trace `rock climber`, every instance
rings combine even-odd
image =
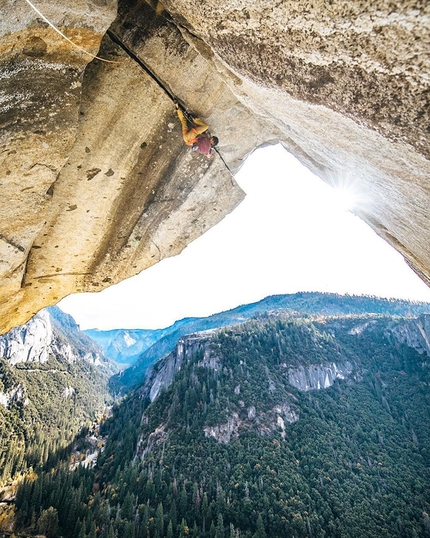
[[[188,124],[183,112],[179,107],[178,103],[175,103],[177,113],[181,123],[184,142],[194,150],[205,155],[210,159],[212,148],[218,144],[218,138],[215,136],[211,136],[206,133],[208,126],[204,121],[199,118],[192,118],[193,127],[189,128]]]

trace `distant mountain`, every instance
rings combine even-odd
[[[427,538],[430,526],[428,487],[430,479],[430,315],[408,318],[377,314],[294,317],[281,309],[240,324],[181,337],[174,350],[152,367],[143,384],[116,406],[100,432],[108,438],[95,470],[82,471],[79,482],[75,472],[42,472],[37,480],[23,482],[17,494],[17,517],[22,529],[32,531],[41,526],[34,518],[56,514],[62,536],[118,536],[226,538],[313,537],[351,538],[402,537]],[[48,495],[37,498],[37,492],[44,486]]]
[[[105,355],[113,360],[119,365],[124,368],[131,366],[137,361],[141,354],[166,334],[167,329],[154,330],[136,329],[117,329],[105,331],[97,329],[90,329],[83,332],[103,349]]]
[[[149,367],[155,362],[172,351],[180,338],[185,335],[241,323],[251,318],[268,312],[282,310],[292,316],[300,317],[305,315],[338,316],[366,314],[373,314],[407,316],[417,316],[425,312],[430,312],[430,304],[398,300],[382,299],[374,297],[341,295],[326,293],[308,293],[269,296],[258,302],[240,306],[234,309],[203,318],[187,318],[177,322],[170,327],[153,333],[150,337],[157,339],[155,343],[143,351],[134,365],[116,376],[110,381],[115,390],[127,390],[136,386],[143,380]]]
[[[148,329],[116,329],[108,330],[90,329],[82,331],[102,348],[105,355],[116,362],[122,369],[134,365],[144,352],[161,339],[173,333],[182,327],[187,326],[195,320],[207,318],[185,318],[175,322],[173,325],[166,328],[152,330]]]
[[[93,420],[111,398],[108,389],[108,378],[119,369],[114,363],[105,357],[101,348],[92,340],[80,331],[73,318],[55,306],[41,311],[23,326],[15,328],[7,334],[0,337],[0,483],[26,468],[36,468],[59,449],[65,447],[74,437],[82,426]]]
[[[106,358],[101,347],[96,344],[93,340],[84,334],[71,316],[63,312],[57,307],[50,307],[41,311],[26,324],[15,328],[5,335],[0,336],[0,357],[4,358],[12,365],[23,363],[36,363],[43,364],[48,361],[50,357],[58,357],[71,363],[83,360],[96,366],[107,374],[111,374],[118,369],[113,362]]]

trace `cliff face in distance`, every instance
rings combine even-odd
[[[115,404],[99,427],[83,430],[69,445],[70,437],[103,403],[107,379],[92,366],[99,349],[79,330],[71,317],[54,308],[42,312],[30,323],[0,340],[27,341],[27,349],[35,350],[35,333],[44,334],[40,324],[32,325],[36,319],[51,325],[44,335],[50,350],[47,360],[20,361],[12,365],[12,355],[0,360],[0,416],[5,426],[0,433],[0,482],[31,466],[30,473],[20,481],[15,499],[16,531],[29,535],[41,531],[50,513],[56,526],[46,535],[71,537],[86,535],[87,521],[91,522],[90,536],[200,537],[239,536],[245,538],[330,536],[337,537],[413,536],[425,538],[428,534],[430,433],[428,428],[430,372],[430,316],[421,304],[365,298],[305,293],[292,296],[277,296],[218,315],[224,327],[180,337],[174,349],[154,364],[143,382]],[[75,349],[74,359],[59,349],[58,342]],[[252,312],[256,316],[241,323],[237,322]],[[95,469],[84,464],[97,458]]]
[[[6,335],[0,336],[0,485],[4,485],[11,477],[39,466],[49,459],[53,460],[72,442],[83,426],[87,426],[106,410],[112,399],[108,389],[108,379],[117,369],[115,364],[104,356],[97,344],[80,331],[72,317],[55,307],[42,311],[25,325],[15,328]]]
[[[40,0],[36,7],[75,44],[114,63],[92,60],[60,36],[25,3],[4,3],[0,28],[0,148],[1,205],[0,210],[0,285],[2,332],[27,321],[36,311],[75,291],[96,291],[135,274],[166,257],[178,254],[187,244],[218,222],[242,200],[243,194],[229,172],[237,170],[253,149],[277,141],[329,184],[354,189],[358,202],[355,212],[391,243],[426,282],[430,282],[429,219],[429,57],[428,6],[424,3],[376,1],[316,2],[211,1],[167,0],[163,4],[141,0],[99,1],[74,0],[62,6]],[[210,160],[191,152],[183,143],[173,104],[163,89],[105,33],[109,28],[155,75],[162,85],[193,113],[205,119],[220,140],[219,152]]]

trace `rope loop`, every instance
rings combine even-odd
[[[64,39],[73,45],[73,46],[93,59],[97,59],[104,62],[117,64],[122,62],[118,61],[110,60],[94,55],[78,45],[71,40],[60,31],[46,16],[42,14],[38,8],[36,8],[30,0],[25,0],[38,15],[53,29]]]

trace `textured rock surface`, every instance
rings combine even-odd
[[[5,177],[3,199],[9,200],[1,215],[4,267],[1,281],[3,330],[25,321],[46,304],[50,304],[75,291],[95,291],[135,274],[165,257],[177,254],[191,241],[215,224],[244,197],[220,158],[207,159],[189,152],[183,143],[173,104],[157,84],[106,37],[99,54],[119,63],[93,62],[82,75],[86,60],[75,50],[48,69],[49,75],[58,73],[58,80],[42,82],[41,74],[49,58],[29,58],[11,46],[10,61],[1,68],[5,85],[2,113],[2,147],[6,160],[0,164]],[[177,57],[178,78],[189,77],[196,52],[190,59]],[[26,71],[34,109],[27,107],[27,92],[19,101],[17,97],[22,88],[21,71]],[[57,19],[47,5],[41,7],[57,25],[71,26],[72,22]],[[10,9],[9,40],[20,30],[14,25],[16,13]],[[115,13],[111,9],[109,18],[101,16],[99,23],[105,31]],[[86,4],[88,20],[97,17],[97,9],[91,4]],[[33,33],[37,36],[47,30],[36,22]],[[45,109],[40,109],[41,91],[46,92]],[[167,41],[172,30],[181,39],[175,27],[167,24]],[[177,56],[177,41],[172,41],[170,52]],[[77,55],[79,68],[71,69],[69,65]],[[53,32],[55,40],[48,48],[54,50],[59,37]],[[57,108],[49,105],[50,91]],[[93,33],[94,42],[102,35]],[[106,15],[107,6],[99,6]],[[50,135],[58,146],[50,144]],[[74,25],[84,24],[79,18]],[[10,223],[10,214],[17,217]]]
[[[423,314],[419,318],[410,320],[410,321],[396,325],[392,330],[392,332],[399,342],[415,349],[421,354],[425,354],[430,358],[430,315]]]
[[[429,217],[429,93],[430,41],[429,24],[430,8],[428,3],[420,2],[379,0],[371,3],[358,0],[347,2],[276,2],[233,0],[220,3],[210,0],[195,5],[187,0],[166,0],[165,5],[189,31],[183,30],[186,35],[198,35],[213,52],[215,61],[238,96],[257,114],[274,123],[283,132],[282,143],[307,166],[329,183],[353,189],[358,201],[355,211],[400,252],[426,282],[430,282]]]
[[[52,356],[60,356],[66,361],[70,363],[83,360],[110,373],[116,370],[106,359],[97,344],[81,332],[71,316],[63,313],[57,307],[50,309],[42,310],[25,325],[12,329],[9,333],[0,337],[0,358],[4,358],[12,365],[23,363],[45,363]]]
[[[238,432],[241,425],[241,421],[237,413],[233,413],[226,423],[213,426],[208,426],[203,429],[205,437],[212,437],[220,443],[229,443],[232,438],[237,438],[239,434]]]
[[[156,74],[159,80],[188,108],[205,119],[221,140],[220,150],[230,169],[236,170],[254,147],[279,141],[313,171],[332,185],[352,188],[358,201],[355,211],[398,250],[425,281],[430,283],[429,218],[429,175],[430,6],[423,2],[377,0],[371,4],[362,0],[323,2],[264,2],[260,0],[206,0],[197,4],[188,0],[166,0],[163,4],[138,0],[119,0],[118,13],[114,1],[74,0],[66,8],[40,1],[37,6],[76,43],[95,54],[104,33],[112,22],[111,30]],[[208,161],[184,148],[172,103],[160,87],[105,35],[99,54],[119,63],[92,62],[85,70],[88,58],[59,36],[23,2],[2,3],[0,87],[0,167],[2,203],[0,209],[0,287],[2,331],[25,321],[41,308],[74,291],[97,291],[178,252],[235,207],[243,196],[219,157]]]
[[[23,326],[14,328],[6,335],[0,337],[0,356],[6,359],[13,365],[23,362],[34,362],[43,363],[48,360],[52,338],[52,328],[47,311],[42,311]]]
[[[148,397],[151,402],[155,401],[162,390],[167,388],[174,383],[176,374],[185,366],[188,361],[193,360],[197,355],[202,357],[197,363],[197,368],[204,368],[216,371],[222,370],[223,366],[220,359],[211,343],[212,338],[217,331],[205,331],[200,333],[186,336],[179,340],[174,351],[158,361],[150,370],[143,385],[139,390],[142,398]],[[299,414],[291,407],[290,402],[286,401],[265,412],[260,409],[256,409],[255,405],[250,405],[247,409],[244,417],[240,418],[237,412],[233,412],[226,422],[204,427],[203,431],[206,437],[212,437],[221,443],[228,443],[239,436],[239,429],[249,427],[250,423],[263,435],[267,435],[280,428],[283,436],[286,423],[293,423],[299,420]],[[138,443],[137,454],[142,460],[154,445],[166,439],[167,434],[163,427],[157,429],[149,436],[149,440],[142,437]],[[235,394],[240,394],[240,384],[234,390]],[[271,390],[277,391],[274,385]],[[241,406],[246,405],[242,402]]]
[[[0,404],[7,408],[8,408],[11,402],[23,402],[24,405],[28,404],[28,399],[26,398],[26,394],[25,387],[19,384],[8,391],[4,392],[0,391]]]
[[[154,365],[145,380],[142,392],[149,397],[152,403],[157,398],[161,390],[170,386],[176,374],[181,368],[184,361],[199,352],[203,353],[206,362],[209,362],[213,354],[210,349],[206,346],[209,340],[203,331],[198,335],[190,335],[179,340],[174,351]]]
[[[333,363],[328,365],[313,365],[305,367],[303,366],[293,369],[289,369],[288,374],[289,383],[300,391],[307,391],[324,389],[331,387],[336,379],[344,379],[350,376],[353,370],[352,364],[346,362],[343,364],[337,364]]]
[[[38,233],[43,229],[49,216],[52,196],[52,186],[66,161],[75,141],[78,124],[78,114],[81,98],[81,81],[84,68],[91,58],[84,55],[56,33],[24,2],[1,1],[0,42],[1,57],[0,70],[0,167],[2,203],[0,207],[0,293],[2,305],[2,324],[5,329],[28,320],[27,310],[13,313],[23,294],[21,287],[29,254]],[[38,3],[40,9],[48,13],[53,24],[63,27],[68,36],[91,53],[96,53],[102,35],[115,16],[115,1],[99,5],[78,0],[65,15],[63,8],[44,1]]]

